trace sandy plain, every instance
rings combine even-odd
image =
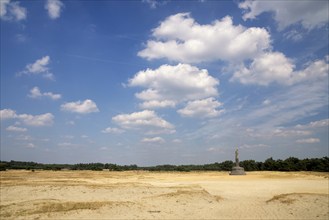
[[[191,172],[187,173],[171,172],[148,172],[140,171],[120,172],[98,171],[9,171],[0,172],[0,219],[329,219],[329,173],[303,172],[248,172],[246,176],[229,176],[227,172]]]

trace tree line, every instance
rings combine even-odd
[[[146,171],[179,171],[183,172],[196,171],[230,171],[234,164],[233,162],[228,160],[220,163],[216,162],[216,163],[200,165],[161,165],[145,167],[141,167],[136,165],[120,165],[109,163],[90,163],[68,164],[46,164],[31,162],[14,161],[12,160],[8,162],[4,161],[0,161],[0,171],[12,169],[41,170],[52,170],[56,171],[68,169],[69,170],[89,170],[100,171],[105,169],[111,171],[145,170]],[[262,162],[258,162],[254,160],[245,160],[240,162],[240,166],[244,167],[245,171],[312,171],[329,172],[329,157],[305,159],[299,159],[295,157],[290,157],[284,160],[276,160],[271,157]]]

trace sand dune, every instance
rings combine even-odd
[[[8,171],[0,173],[0,219],[329,219],[329,173],[301,172],[250,172],[245,176],[230,176],[225,172],[195,172],[187,173],[165,172],[144,172],[140,171],[128,172],[79,171]]]

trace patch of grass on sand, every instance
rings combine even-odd
[[[103,201],[87,202],[73,202],[69,201],[71,202],[45,202],[33,204],[33,207],[26,209],[24,209],[14,213],[10,211],[11,208],[17,204],[7,205],[5,207],[1,207],[2,211],[6,207],[6,210],[7,211],[1,212],[0,217],[5,217],[5,218],[13,216],[11,215],[20,216],[25,216],[30,215],[47,213],[62,212],[67,212],[77,210],[95,210],[100,208],[104,206],[110,206],[129,205],[130,202]]]
[[[284,204],[292,204],[295,200],[296,202],[296,199],[288,198],[289,196],[293,195],[292,193],[290,194],[281,194],[273,196],[272,198],[266,201],[266,203],[277,201],[278,201]]]

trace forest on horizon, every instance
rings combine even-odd
[[[65,169],[68,170],[89,170],[100,171],[106,169],[110,171],[125,171],[134,170],[157,171],[179,171],[183,172],[198,171],[230,171],[234,165],[233,161],[228,160],[219,163],[217,162],[209,164],[199,165],[170,165],[170,164],[151,166],[143,167],[135,165],[119,165],[111,163],[89,163],[67,164],[47,164],[31,162],[16,161],[13,160],[9,161],[0,161],[0,171],[5,171],[11,169],[40,170],[53,170],[57,171]],[[245,160],[238,163],[247,171],[310,171],[329,172],[329,157],[299,159],[295,157],[290,157],[284,160],[278,159],[276,160],[271,157],[262,162],[258,162],[254,160]]]

